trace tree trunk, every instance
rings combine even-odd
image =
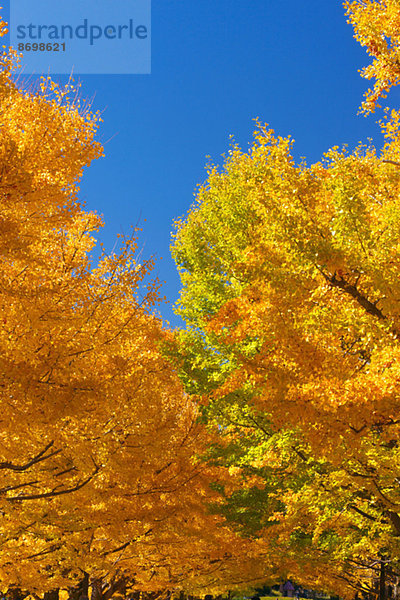
[[[102,600],[102,595],[103,597],[102,591],[102,587],[101,583],[97,580],[93,581],[92,581],[91,585],[92,591],[91,600]]]
[[[16,587],[12,587],[7,590],[6,597],[11,600],[24,600],[28,595],[28,593],[24,593],[20,588]]]
[[[385,564],[383,560],[381,560],[380,568],[379,589],[379,593],[378,600],[386,600],[386,581]]]
[[[45,592],[43,598],[43,600],[59,600],[59,589],[56,589],[49,592]]]
[[[69,589],[69,600],[85,600],[89,598],[89,575],[85,572],[83,577],[79,584],[75,587]]]

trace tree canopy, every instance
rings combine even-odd
[[[286,552],[294,559],[287,571],[305,583],[318,576],[322,585],[349,595],[356,590],[371,590],[377,563],[398,574],[399,498],[399,310],[399,180],[400,174],[399,111],[391,111],[381,125],[385,141],[382,150],[360,144],[352,153],[335,146],[317,164],[296,163],[292,155],[292,139],[278,137],[268,126],[258,123],[253,146],[246,153],[233,143],[221,168],[211,165],[189,214],[177,222],[173,253],[183,281],[178,309],[188,328],[179,334],[178,350],[182,381],[203,407],[204,420],[219,429],[221,440],[219,453],[242,480],[250,479],[245,494],[226,495],[225,518],[252,530],[260,538],[276,535],[277,544],[286,538]],[[364,109],[373,110],[377,101],[397,80],[395,75],[399,13],[398,2],[347,2],[347,9],[359,40],[372,48],[373,38],[379,40],[379,50],[372,49],[377,61],[362,74],[378,79],[374,91],[368,93]],[[250,481],[256,474],[264,480],[262,495],[256,493]]]
[[[0,386],[2,405],[0,437],[0,588],[3,592],[41,595],[65,588],[73,599],[86,595],[91,584],[95,600],[137,591],[158,594],[181,590],[198,594],[291,577],[303,584],[352,596],[356,590],[372,594],[377,578],[399,576],[400,502],[400,401],[398,391],[400,372],[400,111],[388,111],[382,124],[383,148],[360,144],[354,151],[333,147],[317,164],[295,163],[291,141],[258,122],[252,147],[246,153],[233,143],[221,168],[209,164],[206,178],[188,215],[177,222],[173,254],[183,279],[179,310],[187,329],[170,331],[153,311],[159,301],[159,281],[150,279],[154,260],[137,260],[137,232],[121,238],[112,254],[95,244],[103,220],[78,202],[79,184],[84,169],[104,153],[96,137],[100,119],[70,82],[63,88],[46,77],[30,90],[16,84],[13,75],[17,56],[10,50],[0,59]],[[377,81],[368,93],[362,109],[370,113],[398,79],[400,4],[394,0],[346,2],[347,13],[359,40],[374,58],[362,74]]]
[[[0,438],[0,498],[2,559],[0,565],[0,589],[39,594],[65,588],[78,599],[91,583],[98,597],[134,590],[156,591],[196,585],[218,586],[220,570],[240,578],[239,572],[247,573],[252,551],[243,550],[250,544],[226,528],[220,516],[208,512],[202,499],[206,496],[218,503],[218,494],[210,490],[209,483],[220,476],[214,469],[196,460],[196,454],[205,450],[210,441],[204,427],[197,423],[197,410],[160,348],[174,337],[152,312],[158,300],[158,281],[147,280],[154,260],[136,261],[136,232],[129,238],[121,238],[119,248],[109,255],[102,248],[94,261],[95,235],[103,223],[99,216],[86,210],[78,200],[79,182],[84,168],[104,152],[96,137],[99,120],[71,83],[62,88],[46,77],[32,90],[17,86],[12,76],[16,58],[12,51],[1,58],[0,71],[0,235],[0,347],[2,412]]]

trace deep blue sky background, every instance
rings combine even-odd
[[[152,0],[152,75],[93,75],[80,77],[84,97],[94,97],[94,108],[104,111],[99,139],[105,143],[106,156],[95,163],[86,171],[81,188],[81,196],[88,208],[103,213],[106,225],[99,237],[111,250],[117,233],[128,232],[130,224],[140,223],[143,229],[140,240],[144,256],[156,255],[157,262],[155,272],[165,283],[163,290],[171,304],[160,306],[161,314],[173,325],[179,324],[179,319],[173,315],[172,305],[178,297],[179,279],[169,249],[173,220],[187,212],[192,202],[196,185],[204,179],[207,154],[217,163],[221,162],[220,155],[228,149],[231,133],[244,149],[252,139],[255,116],[266,122],[280,135],[295,137],[295,158],[306,157],[308,162],[316,162],[330,146],[347,144],[351,147],[371,136],[379,147],[383,142],[376,123],[378,115],[366,118],[356,114],[368,82],[360,78],[358,70],[368,62],[367,55],[354,39],[351,26],[347,24],[341,2],[334,0],[284,0]],[[399,105],[399,92],[395,89],[390,96],[392,104]]]

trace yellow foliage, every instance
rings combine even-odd
[[[386,97],[390,88],[400,82],[400,6],[397,0],[354,0],[345,2],[349,21],[354,26],[356,39],[366,48],[368,53],[373,59],[371,64],[362,70],[361,75],[368,80],[375,78],[374,88],[366,93],[366,98],[362,105],[362,110],[366,113],[374,112],[379,98]]]

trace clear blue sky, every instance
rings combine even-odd
[[[95,163],[85,172],[80,195],[89,208],[103,214],[106,224],[101,236],[107,247],[112,248],[117,233],[128,232],[128,225],[140,222],[143,229],[140,240],[145,257],[154,254],[157,260],[155,272],[165,283],[163,290],[172,304],[178,298],[179,280],[169,249],[173,220],[187,212],[192,202],[195,186],[205,178],[204,166],[208,154],[217,162],[228,147],[231,133],[244,149],[252,139],[255,116],[266,122],[280,135],[291,134],[295,140],[295,155],[314,163],[330,146],[347,144],[351,147],[371,136],[379,147],[382,143],[375,117],[356,116],[367,84],[357,72],[368,60],[364,51],[353,38],[352,27],[347,24],[341,2],[334,0],[281,1],[265,0],[153,0],[152,7],[152,75],[93,75],[81,77],[84,98],[94,96],[94,108],[104,111],[100,138],[105,144],[106,156]],[[162,316],[174,325],[179,324],[169,304],[161,307]],[[399,92],[395,89],[391,95],[392,104],[398,104]]]

